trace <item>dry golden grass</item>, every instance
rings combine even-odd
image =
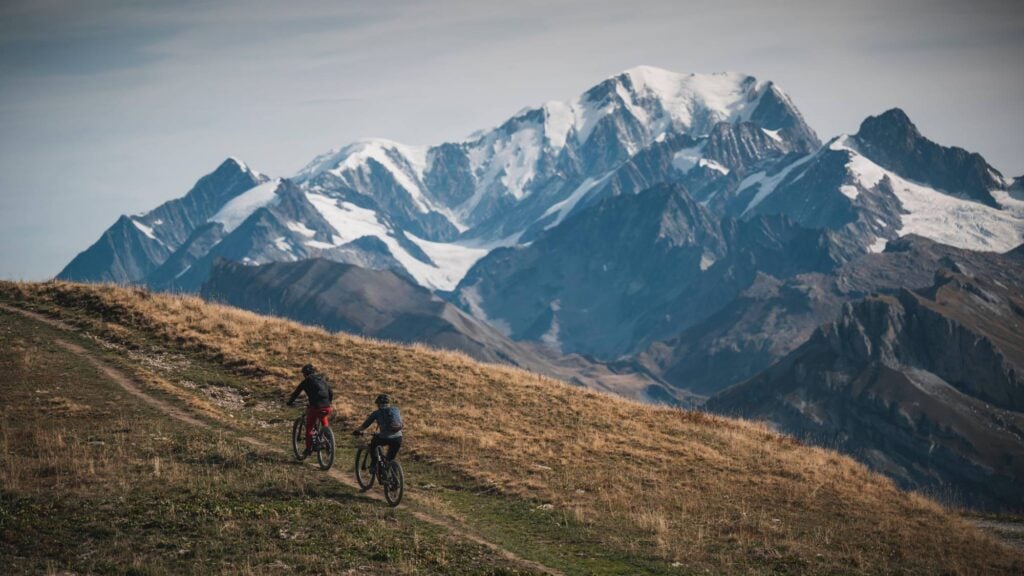
[[[336,405],[343,416],[367,413],[374,395],[384,390],[396,397],[406,419],[409,450],[426,460],[446,465],[480,484],[563,511],[567,519],[594,530],[608,547],[718,571],[771,571],[869,573],[1019,573],[1024,567],[1021,556],[988,538],[930,500],[900,491],[886,478],[835,452],[801,445],[758,424],[695,412],[648,406],[581,389],[516,369],[478,363],[460,354],[339,335],[182,296],[152,295],[144,290],[60,283],[0,285],[0,297],[58,312],[129,348],[139,347],[139,333],[176,349],[204,355],[251,379],[253,392],[266,398],[280,398],[295,384],[298,367],[311,360],[335,382]]]
[[[79,338],[0,309],[0,477],[0,573],[7,574],[338,574],[396,575],[439,574],[524,574],[519,566],[484,546],[363,497],[311,467],[298,464],[283,452],[256,447],[222,427],[199,427],[165,415],[129,393],[85,357],[53,341],[57,338],[75,340]],[[90,357],[102,356],[97,347],[86,350]]]

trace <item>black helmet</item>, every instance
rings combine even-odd
[[[317,372],[312,364],[307,364],[302,367],[301,371],[304,376],[309,376]]]
[[[391,400],[387,394],[381,394],[376,397],[375,402],[376,405],[381,406],[390,404]]]

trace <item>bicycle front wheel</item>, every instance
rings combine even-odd
[[[368,448],[362,447],[357,450],[356,454],[355,469],[357,481],[361,489],[366,490],[372,487],[375,479],[371,471],[372,460],[370,456],[370,452]]]
[[[382,482],[384,490],[385,499],[390,506],[395,507],[399,504],[404,494],[404,474],[400,462],[393,461],[388,464],[388,470],[387,479]]]
[[[297,460],[302,460],[305,447],[305,418],[301,416],[294,421],[292,429],[291,441],[294,455]]]
[[[332,466],[335,456],[335,439],[332,430],[328,427],[323,427],[320,431],[320,449],[317,453],[317,457],[320,469],[326,471]]]

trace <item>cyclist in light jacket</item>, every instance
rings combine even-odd
[[[379,394],[374,402],[378,408],[368,416],[362,425],[353,432],[354,435],[359,435],[375,422],[378,427],[378,431],[374,433],[370,445],[370,452],[375,468],[377,464],[376,449],[379,446],[387,446],[387,452],[386,457],[389,462],[394,460],[402,446],[404,426],[398,406],[391,406],[391,398],[386,394]]]

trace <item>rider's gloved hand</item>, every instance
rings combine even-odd
[[[353,436],[359,436],[363,435],[363,431],[361,430],[354,430],[352,433]]]

